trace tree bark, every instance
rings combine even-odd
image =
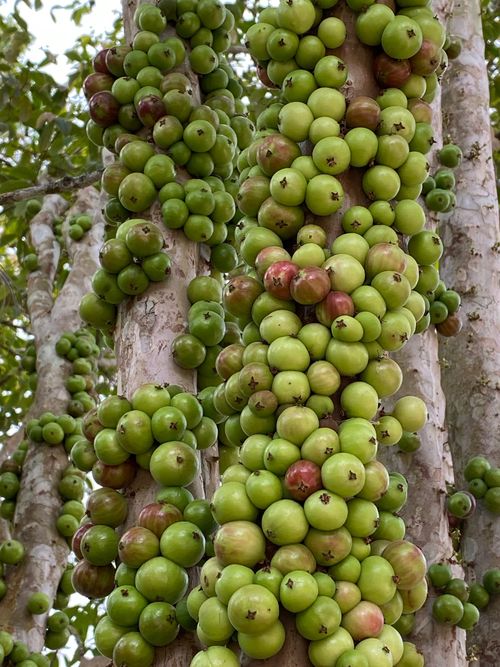
[[[69,395],[65,388],[65,381],[71,365],[56,354],[55,343],[63,332],[81,326],[78,310],[79,300],[89,288],[91,275],[98,266],[98,247],[102,240],[104,224],[100,215],[99,196],[94,187],[79,191],[75,205],[68,211],[68,215],[84,212],[94,212],[94,226],[80,242],[68,244],[68,253],[73,264],[72,272],[55,300],[53,294],[55,277],[59,256],[59,248],[53,235],[52,222],[54,217],[64,212],[67,204],[61,197],[53,195],[46,198],[42,210],[33,220],[30,228],[33,245],[38,254],[40,268],[31,274],[28,283],[28,307],[37,353],[38,383],[33,403],[27,418],[49,410],[57,414],[65,413]],[[13,633],[17,640],[26,642],[31,651],[40,651],[44,643],[46,614],[33,616],[26,611],[27,600],[32,593],[39,591],[46,593],[50,600],[54,599],[58,584],[66,563],[69,551],[66,541],[58,534],[55,524],[62,501],[57,488],[62,472],[69,462],[63,446],[51,447],[40,444],[30,443],[23,469],[13,525],[12,537],[22,542],[27,552],[19,565],[7,569],[7,593],[0,605],[0,627]]]
[[[402,395],[417,395],[425,401],[428,411],[428,421],[421,433],[422,447],[415,454],[405,454],[396,447],[383,449],[381,457],[390,469],[397,470],[407,477],[409,489],[407,506],[401,512],[407,526],[408,537],[423,549],[429,565],[438,562],[452,563],[454,576],[463,577],[463,570],[456,561],[449,529],[446,507],[446,487],[454,484],[453,464],[447,436],[445,417],[446,404],[441,381],[437,334],[433,327],[421,335],[414,336],[395,357],[403,372],[403,385],[396,395],[387,402],[388,408]],[[430,590],[429,600],[416,618],[416,623],[411,638],[424,654],[427,664],[438,664],[444,667],[460,667],[466,664],[465,632],[457,628],[448,628],[433,621],[431,614],[434,592]],[[433,106],[433,134],[438,146],[442,143],[441,96],[438,90]],[[445,23],[451,10],[453,0],[443,0],[434,3],[434,8],[440,20]],[[436,229],[437,218],[428,212],[427,229]],[[429,153],[429,159],[434,163],[433,156]]]
[[[444,133],[462,148],[464,159],[455,173],[457,180],[457,205],[453,213],[443,219],[440,230],[446,250],[441,261],[443,276],[447,285],[457,290],[462,296],[461,318],[464,326],[459,336],[440,340],[440,353],[445,360],[443,378],[447,402],[447,413],[450,443],[459,487],[464,489],[463,469],[469,457],[480,454],[486,456],[493,466],[499,466],[498,437],[500,430],[500,350],[498,344],[500,325],[500,236],[498,226],[498,206],[491,143],[488,84],[481,24],[480,3],[476,0],[456,0],[449,32],[462,38],[462,53],[452,63],[444,81],[443,102]],[[462,551],[468,580],[481,580],[484,570],[500,565],[500,523],[497,517],[486,510],[483,501],[479,501],[474,517],[465,522],[462,540]],[[498,597],[490,602],[469,642],[469,653],[479,661],[473,663],[483,666],[497,665],[500,652],[500,601]]]

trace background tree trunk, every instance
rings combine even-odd
[[[500,466],[498,447],[500,428],[500,352],[498,344],[500,325],[500,238],[498,226],[498,206],[492,157],[487,73],[484,62],[484,45],[481,26],[480,3],[476,0],[456,0],[449,32],[462,38],[462,51],[445,77],[443,96],[443,115],[444,133],[462,148],[464,159],[457,171],[457,207],[441,224],[440,230],[445,247],[441,270],[446,283],[461,294],[463,330],[458,336],[440,341],[440,353],[444,359],[443,383],[447,400],[447,413],[450,443],[457,481],[460,487],[464,487],[463,469],[469,457],[482,454],[489,458],[493,466]],[[478,507],[472,518],[466,521],[462,541],[462,550],[468,581],[481,580],[484,570],[500,565],[500,523],[497,517],[486,510],[482,501],[478,501]],[[469,647],[471,656],[478,656],[480,666],[498,665],[500,650],[500,601],[497,597],[481,615],[481,620],[473,634]]]
[[[36,345],[38,382],[33,404],[26,418],[38,416],[45,411],[51,411],[57,415],[65,413],[69,397],[65,384],[71,365],[56,354],[55,344],[63,332],[79,328],[82,324],[78,314],[78,305],[81,298],[90,288],[91,276],[98,266],[98,249],[102,242],[104,225],[100,215],[99,194],[94,188],[86,188],[78,193],[75,205],[67,212],[68,216],[86,212],[93,216],[93,226],[80,242],[66,241],[72,270],[58,296],[54,301],[54,282],[60,250],[53,233],[53,219],[67,208],[67,202],[58,195],[46,196],[42,210],[32,220],[30,230],[33,247],[38,254],[40,268],[31,274],[28,283],[28,309]],[[69,553],[68,544],[56,531],[56,521],[62,501],[57,488],[61,475],[69,460],[63,446],[51,447],[41,444],[30,443],[23,469],[13,525],[12,537],[22,542],[26,552],[21,564],[9,568],[6,579],[8,592],[0,604],[0,627],[13,633],[17,640],[26,642],[31,651],[40,651],[44,643],[46,614],[34,616],[26,612],[27,600],[32,593],[39,591],[46,593],[52,602]]]

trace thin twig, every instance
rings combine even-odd
[[[7,206],[23,200],[47,194],[53,194],[70,191],[84,187],[94,183],[100,179],[103,169],[92,171],[75,177],[67,176],[41,184],[0,194],[0,206]]]

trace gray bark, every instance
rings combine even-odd
[[[498,441],[500,430],[500,349],[498,345],[498,333],[500,329],[500,234],[490,130],[488,81],[484,58],[484,44],[481,25],[480,4],[477,0],[456,0],[450,27],[451,33],[460,36],[463,42],[461,56],[453,61],[444,82],[443,105],[444,133],[462,148],[464,160],[455,173],[457,180],[457,208],[443,219],[440,230],[446,248],[442,264],[442,273],[447,284],[462,295],[461,317],[464,327],[457,337],[440,340],[440,353],[445,361],[443,379],[446,396],[449,437],[458,485],[464,489],[463,468],[471,456],[482,454],[489,458],[493,466],[499,466]],[[465,523],[462,541],[462,552],[468,580],[480,580],[486,569],[500,566],[500,523],[497,517],[486,510],[480,500],[475,515]],[[497,665],[500,648],[500,601],[497,597],[481,615],[481,620],[471,638],[469,649],[471,657],[475,656],[480,666]]]

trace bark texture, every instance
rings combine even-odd
[[[380,455],[390,470],[396,470],[404,474],[409,484],[408,501],[402,513],[406,523],[408,537],[424,550],[428,565],[438,562],[447,562],[453,565],[454,576],[463,577],[463,571],[456,561],[449,529],[446,507],[446,487],[454,483],[453,463],[448,441],[445,419],[446,401],[441,382],[441,367],[439,361],[438,338],[433,326],[425,334],[415,336],[394,356],[403,371],[403,385],[395,396],[385,403],[389,409],[399,397],[410,394],[418,396],[425,401],[428,411],[428,422],[420,433],[422,446],[415,454],[406,454],[395,448],[384,448]],[[435,594],[430,589],[429,601],[417,615],[415,629],[410,637],[424,654],[427,664],[438,664],[444,667],[463,667],[466,663],[465,632],[457,628],[445,627],[434,622],[430,613]],[[439,90],[433,103],[433,132],[437,147],[442,143],[441,96]],[[443,0],[434,3],[434,8],[440,20],[445,23],[451,10],[452,0]],[[436,229],[437,219],[428,211],[427,229]],[[429,152],[428,157],[431,164],[436,162],[435,156]]]
[[[77,310],[80,299],[89,288],[91,275],[98,266],[98,247],[102,240],[104,224],[100,215],[99,196],[95,188],[87,188],[79,192],[75,205],[68,212],[68,216],[88,211],[95,213],[93,227],[81,241],[68,243],[67,247],[73,270],[55,299],[53,283],[59,258],[59,247],[55,240],[52,227],[54,217],[63,213],[67,207],[67,202],[59,196],[52,195],[46,198],[42,210],[31,222],[32,243],[39,257],[39,269],[31,274],[28,283],[28,307],[37,353],[38,385],[28,419],[49,410],[57,414],[64,414],[69,397],[64,385],[71,364],[56,355],[55,344],[62,332],[82,326]],[[57,487],[63,470],[68,464],[67,454],[61,446],[53,447],[31,443],[24,465],[11,537],[22,541],[26,551],[24,558],[18,566],[7,568],[7,593],[0,605],[0,627],[14,633],[17,640],[26,642],[32,652],[41,650],[44,642],[46,615],[32,616],[26,612],[27,599],[33,592],[42,591],[53,601],[69,551],[66,541],[58,534],[55,525],[61,503]]]
[[[457,337],[440,340],[440,353],[444,360],[443,382],[446,395],[449,436],[458,486],[464,488],[463,468],[471,456],[482,454],[489,458],[493,466],[499,466],[498,442],[500,431],[500,350],[498,343],[500,324],[500,235],[488,108],[489,102],[487,73],[484,61],[484,44],[481,27],[480,4],[477,0],[456,0],[449,32],[462,37],[462,54],[452,62],[444,81],[443,106],[444,133],[462,148],[464,159],[455,173],[457,180],[457,208],[442,221],[440,229],[446,249],[441,263],[443,276],[447,284],[462,295],[461,317],[464,327]],[[464,524],[462,550],[468,581],[480,580],[486,569],[500,566],[500,523],[497,517],[486,510],[480,500],[474,516]],[[476,657],[475,665],[498,665],[500,650],[500,601],[497,597],[481,615],[481,620],[473,634],[469,647],[470,658]]]

